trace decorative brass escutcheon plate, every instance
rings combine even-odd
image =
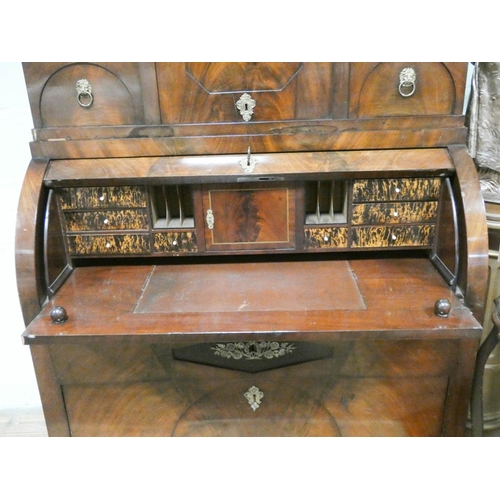
[[[258,387],[254,386],[252,386],[244,395],[253,410],[254,411],[255,411],[260,407],[261,401],[264,396],[264,394]]]
[[[243,118],[243,120],[248,122],[252,117],[254,109],[256,105],[256,101],[247,93],[244,93],[236,103],[236,106],[240,113]]]

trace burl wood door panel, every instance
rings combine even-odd
[[[220,185],[205,188],[203,192],[203,202],[205,222],[205,231],[206,249],[223,251],[240,250],[253,250],[291,248],[295,248],[295,191],[287,186],[265,187],[261,185],[229,186]]]
[[[330,118],[332,111],[333,77],[333,63],[308,63],[276,62],[256,63],[192,62],[190,63],[156,63],[162,123],[196,123],[251,122],[285,120],[323,119]],[[246,106],[242,98],[246,93],[251,100]],[[241,99],[243,104],[237,104]]]

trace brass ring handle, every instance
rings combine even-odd
[[[416,71],[412,68],[405,68],[400,72],[399,79],[399,85],[398,89],[401,96],[407,98],[413,95],[416,89]]]
[[[92,87],[88,80],[84,79],[79,79],[76,84],[77,100],[80,106],[85,107],[89,107],[93,104],[93,100]]]

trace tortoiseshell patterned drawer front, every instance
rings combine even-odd
[[[146,192],[144,186],[116,186],[114,187],[96,187],[68,188],[62,189],[59,196],[60,200],[60,205],[62,210],[69,210],[89,208],[99,208],[114,207],[118,208],[122,207],[127,208],[146,208]]]
[[[326,249],[337,248],[346,248],[348,244],[348,231],[347,227],[320,227],[316,228],[306,228],[304,234],[304,249],[318,249],[322,248]]]
[[[388,201],[425,200],[436,200],[439,198],[441,182],[440,178],[402,178],[398,179],[381,179],[359,180],[355,181],[353,185],[353,203],[365,202]]]
[[[196,233],[193,231],[188,231],[184,232],[175,232],[155,233],[153,237],[154,239],[154,253],[193,253],[198,251],[197,246]]]
[[[355,204],[353,207],[352,217],[351,221],[353,225],[370,224],[399,224],[421,222],[435,222],[437,215],[438,201],[429,201],[427,202],[413,202],[391,203],[371,203]]]
[[[130,234],[118,235],[71,235],[67,236],[68,252],[72,255],[130,255],[145,254],[150,252],[150,246],[149,235],[145,234]]]
[[[435,229],[434,224],[424,224],[422,225],[392,226],[375,226],[357,227],[352,229],[352,242],[351,244],[353,248],[371,248],[404,247],[429,246],[433,244]]]
[[[148,219],[147,212],[145,209],[133,210],[119,210],[72,212],[64,212],[67,232],[105,230],[148,230]]]

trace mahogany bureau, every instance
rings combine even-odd
[[[24,70],[34,124],[32,154],[19,202],[16,244],[16,261],[19,293],[26,325],[23,340],[31,350],[48,430],[51,436],[460,436],[465,430],[474,361],[480,338],[488,271],[486,220],[475,167],[464,146],[467,134],[463,113],[467,63],[87,63],[25,63]]]

